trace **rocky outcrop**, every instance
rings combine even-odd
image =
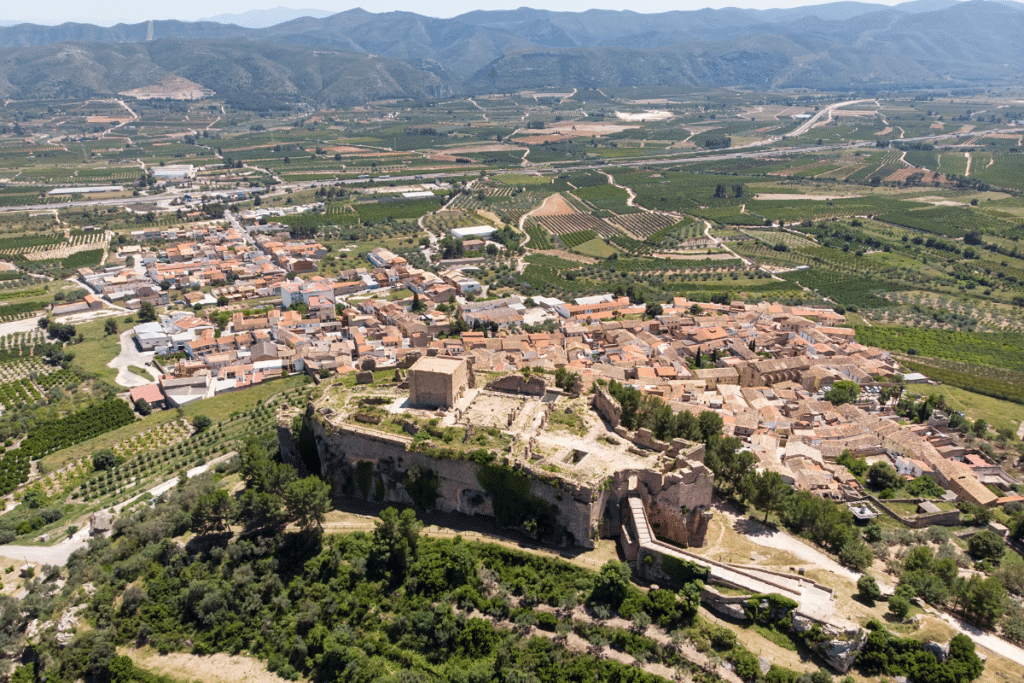
[[[832,668],[841,673],[847,672],[853,664],[860,650],[867,640],[868,632],[859,626],[850,622],[826,621],[819,621],[795,612],[792,622],[794,631],[800,634],[808,633],[817,627],[821,634],[815,636],[812,648]]]
[[[55,639],[58,644],[63,647],[69,644],[75,638],[75,630],[78,623],[77,614],[87,606],[83,605],[77,605],[68,608],[62,614],[57,624]]]

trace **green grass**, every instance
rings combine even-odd
[[[768,640],[788,650],[794,651],[798,650],[797,644],[792,638],[785,634],[775,630],[759,625],[755,624],[750,626],[751,630],[756,632]]]
[[[76,325],[76,329],[85,337],[82,343],[72,345],[69,349],[75,356],[73,364],[88,373],[95,375],[112,383],[116,377],[118,370],[107,367],[108,363],[120,353],[119,335],[106,335],[104,331],[105,321],[111,318],[104,318]],[[126,317],[115,317],[120,329],[125,329],[132,324],[125,323]]]
[[[595,239],[598,235],[592,230],[583,230],[578,232],[567,233],[559,235],[559,239],[569,248],[575,247]]]
[[[586,435],[586,427],[581,415],[574,413],[570,414],[562,410],[554,410],[549,417],[549,425],[554,429],[563,429],[579,436]]]
[[[128,368],[129,371],[149,381],[155,382],[156,380],[146,369],[131,365]]]
[[[572,247],[572,251],[583,255],[602,259],[607,258],[617,251],[614,247],[610,245],[600,238],[595,238]]]
[[[552,181],[550,177],[541,176],[526,174],[503,174],[495,176],[495,179],[503,183],[512,187],[523,187],[551,185]]]

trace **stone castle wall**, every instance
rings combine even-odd
[[[593,402],[593,406],[605,421],[613,430],[620,425],[622,408],[616,399],[601,386],[595,386],[595,392]]]
[[[500,377],[488,383],[485,387],[489,390],[499,391],[532,396],[543,396],[546,391],[546,384],[543,378],[535,376],[528,379],[521,375],[513,374]]]
[[[412,438],[384,433],[350,424],[334,425],[321,415],[310,412],[304,417],[315,438],[323,476],[332,487],[336,501],[351,497],[383,503],[416,504],[403,482],[431,471],[437,478],[436,498],[433,510],[494,517],[493,499],[480,483],[478,476],[482,466],[473,461],[437,458],[410,449]],[[596,491],[551,477],[549,473],[535,473],[519,469],[530,481],[529,494],[557,508],[556,520],[567,532],[575,544],[591,548],[601,531],[602,511],[612,491]],[[293,438],[281,437],[282,458],[287,462],[301,462]],[[368,463],[373,467],[369,479],[358,472],[359,463]],[[286,431],[282,415],[279,433]]]

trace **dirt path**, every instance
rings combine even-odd
[[[804,543],[803,541],[788,534],[774,529],[749,518],[741,517],[729,510],[719,507],[714,512],[726,518],[731,526],[742,528],[741,532],[746,539],[758,545],[788,552],[810,564],[855,582],[860,578],[861,574],[842,566],[825,553]]]
[[[755,265],[753,261],[740,255],[727,246],[724,241],[713,236],[710,232],[712,225],[710,221],[704,220],[705,226],[704,234],[715,246],[724,250],[743,263],[748,267]],[[775,279],[782,280],[770,271],[766,271]]]
[[[118,654],[131,657],[136,664],[143,668],[158,674],[168,675],[176,678],[200,680],[204,683],[235,683],[240,680],[249,683],[282,683],[286,680],[267,670],[265,663],[254,657],[219,653],[205,656],[174,652],[163,655],[148,647],[139,649],[123,646],[118,648]]]
[[[483,112],[484,112],[482,116],[485,121],[489,121],[486,109],[479,105],[475,100],[471,98],[467,98],[467,101],[471,103],[475,107]]]
[[[635,203],[636,195],[632,188],[616,183],[614,177],[611,173],[603,171],[599,171],[608,178],[609,184],[624,190],[627,192],[627,206],[638,208],[645,212],[652,212],[651,210],[641,206],[637,206]]]
[[[967,163],[965,173],[965,177],[969,177],[971,168],[972,161],[971,152],[964,152],[964,155],[967,160]]]

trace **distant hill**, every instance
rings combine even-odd
[[[238,14],[223,14],[199,19],[203,21],[237,25],[248,28],[265,28],[296,19],[302,17],[322,18],[333,14],[333,12],[316,9],[294,9],[283,7],[279,7],[268,10],[252,10]]]
[[[24,24],[0,28],[0,97],[14,97],[109,94],[152,85],[169,74],[183,77],[219,94],[259,103],[341,104],[380,97],[432,97],[455,93],[497,92],[546,87],[560,88],[647,85],[843,88],[981,85],[1017,78],[1024,55],[1024,4],[1010,1],[915,0],[895,6],[861,2],[838,2],[793,8],[760,10],[730,8],[645,14],[629,11],[593,10],[581,13],[528,9],[471,12],[445,20],[408,12],[372,13],[359,8],[327,16],[302,16],[257,29],[258,22],[311,11],[281,9],[218,17],[216,21],[159,21],[109,27],[72,23],[55,26]]]

